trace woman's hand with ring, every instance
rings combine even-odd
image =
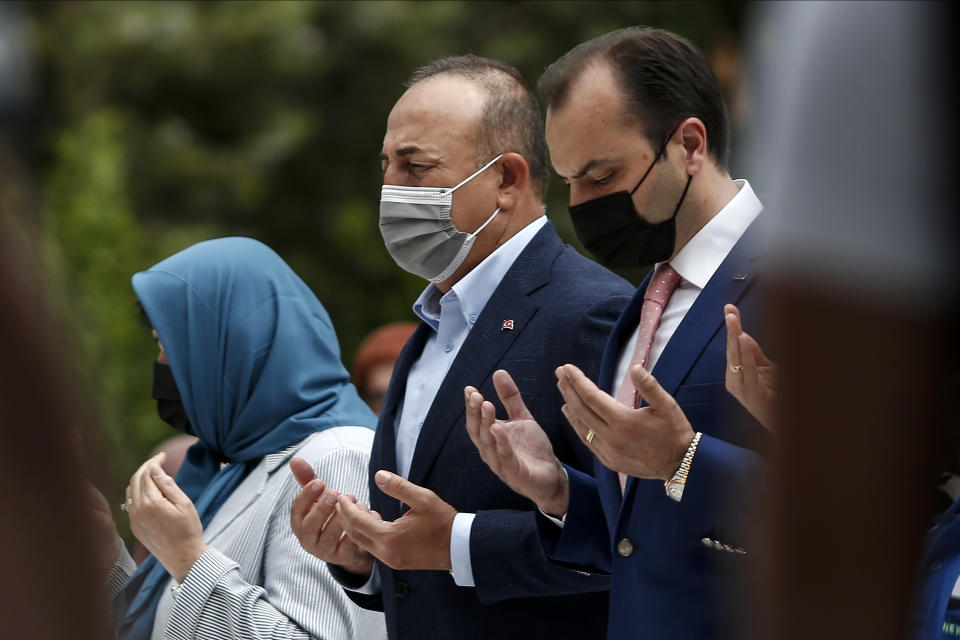
[[[127,488],[127,508],[133,533],[138,539],[161,563],[177,582],[183,582],[194,563],[208,548],[203,538],[203,527],[193,503],[176,484],[173,478],[166,474],[160,466],[166,454],[160,453],[144,463],[132,477]]]

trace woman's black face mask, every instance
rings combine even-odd
[[[154,361],[154,374],[152,396],[156,401],[158,414],[162,420],[178,431],[190,435],[195,435],[185,409],[170,366]]]

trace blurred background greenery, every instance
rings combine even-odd
[[[174,433],[157,418],[150,392],[155,344],[136,318],[130,275],[195,242],[222,235],[249,235],[274,247],[315,291],[335,321],[347,366],[362,336],[382,323],[413,318],[410,306],[425,284],[396,267],[382,245],[377,223],[380,176],[378,156],[387,114],[414,68],[438,57],[469,52],[510,62],[534,84],[544,67],[580,41],[625,25],[649,24],[674,30],[694,40],[709,56],[730,99],[735,131],[747,108],[734,92],[739,72],[738,52],[747,5],[739,2],[368,2],[67,2],[6,5],[0,16],[10,42],[22,44],[23,87],[6,108],[0,142],[0,214],[12,219],[48,277],[53,304],[62,317],[81,369],[77,384],[97,410],[111,483],[120,488],[155,444]],[[547,210],[563,236],[576,245],[566,210],[566,187],[554,181]]]

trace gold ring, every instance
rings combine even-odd
[[[729,370],[734,373],[739,373],[743,370],[743,366],[740,364],[730,364],[729,366]]]
[[[595,431],[591,428],[587,431],[585,438],[588,444],[592,444],[592,442],[596,435]]]

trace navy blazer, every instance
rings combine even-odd
[[[756,327],[756,287],[762,244],[756,222],[750,226],[704,288],[666,346],[652,373],[667,392],[674,396],[696,431],[703,433],[680,504],[666,496],[663,481],[629,478],[622,496],[617,474],[596,461],[594,477],[569,468],[571,503],[563,530],[541,516],[537,520],[545,550],[558,564],[612,574],[608,639],[705,639],[732,636],[739,610],[734,604],[745,556],[740,553],[749,535],[741,518],[744,510],[727,500],[747,498],[763,466],[758,452],[766,448],[770,435],[725,391],[726,343],[723,304],[739,304],[746,327]],[[647,276],[618,322],[605,349],[598,384],[602,389],[611,390],[620,352],[639,322]]]
[[[561,417],[562,400],[553,370],[570,361],[595,376],[606,339],[635,289],[630,284],[564,245],[549,222],[539,231],[516,260],[486,304],[445,377],[426,418],[413,457],[408,480],[432,490],[459,511],[477,513],[471,529],[470,552],[476,588],[459,587],[447,571],[396,571],[378,562],[383,592],[377,597],[350,595],[361,606],[384,609],[390,637],[419,639],[575,637],[584,639],[605,637],[609,578],[589,575],[555,565],[546,558],[538,537],[534,504],[506,487],[482,460],[465,430],[464,387],[471,384],[496,405],[499,417],[507,416],[492,386],[492,373],[500,367],[512,373],[532,414],[542,417],[557,456],[572,468],[591,472],[594,459]],[[381,492],[372,481],[373,472],[382,469],[397,472],[395,430],[409,370],[420,355],[432,328],[422,322],[402,351],[389,386],[371,454],[371,505],[386,520],[398,519],[408,507]],[[513,320],[513,329],[503,329],[504,320]]]

